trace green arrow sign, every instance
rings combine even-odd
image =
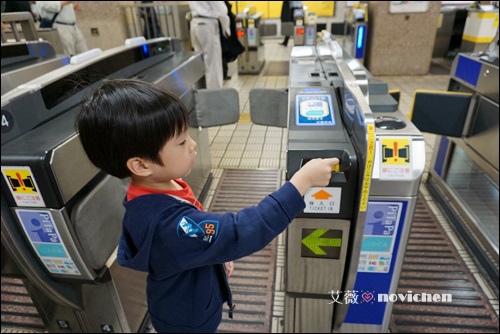
[[[301,255],[304,257],[323,257],[338,259],[340,256],[340,248],[342,244],[342,230],[332,230],[324,228],[318,229],[302,229],[302,248]]]

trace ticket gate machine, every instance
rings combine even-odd
[[[239,42],[244,46],[245,51],[238,56],[238,74],[259,74],[265,63],[265,52],[264,45],[261,41],[261,34],[259,26],[261,22],[262,13],[256,13],[254,5],[252,5],[244,9],[242,13],[237,14],[236,19],[236,29]]]
[[[138,78],[166,88],[178,96],[190,111],[196,110],[195,96],[199,94],[202,102],[213,97],[205,91],[204,66],[201,53],[183,52],[177,39],[163,38],[147,40],[139,38],[126,41],[126,45],[100,53],[93,50],[72,58],[70,64],[29,82],[24,86],[2,96],[2,179],[1,217],[2,245],[8,251],[9,263],[2,267],[2,275],[11,275],[22,278],[49,332],[142,332],[149,323],[145,295],[146,274],[119,266],[116,262],[116,253],[124,210],[122,203],[128,182],[106,175],[93,166],[87,159],[74,128],[74,122],[82,96],[105,78]],[[199,145],[199,157],[188,180],[193,186],[195,194],[202,197],[211,179],[211,167],[208,131],[200,127],[208,123],[195,118],[189,132]],[[228,105],[240,105],[237,100],[226,99]],[[214,108],[219,114],[222,108]]]
[[[386,84],[377,80],[336,42],[325,37],[326,45],[315,47],[297,47],[293,49],[290,62],[289,97],[289,137],[287,157],[287,178],[291,177],[300,166],[297,162],[317,157],[323,158],[337,156],[341,162],[327,187],[310,189],[305,196],[306,208],[287,229],[287,263],[285,287],[285,332],[387,332],[392,306],[389,302],[380,302],[377,296],[395,293],[425,161],[425,144],[422,134],[397,109],[397,103],[390,95]]]
[[[57,55],[52,45],[45,41],[28,41],[24,42],[4,43],[1,47],[1,93],[2,95],[14,88],[35,78],[65,65],[69,64],[69,56],[63,55]]]
[[[316,34],[317,30],[316,25],[316,14],[308,12],[304,7],[299,9],[295,9],[293,14],[294,24],[293,30],[294,46],[300,46],[304,45],[311,46],[316,44]]]
[[[355,58],[363,65],[366,52],[367,39],[368,35],[368,4],[354,4],[352,8],[345,13],[345,28],[344,35],[347,36],[344,40],[343,47]]]
[[[397,103],[389,94],[387,84],[376,79],[335,41],[324,35],[326,45],[293,47],[290,59],[288,104],[274,103],[283,93],[270,90],[268,97],[261,89],[256,93],[250,91],[250,111],[252,120],[265,124],[262,112],[269,114],[269,110],[286,113],[288,117],[274,117],[273,125],[283,126],[279,120],[287,119],[288,138],[286,175],[288,180],[308,159],[338,157],[341,164],[333,171],[329,186],[312,188],[304,195],[306,208],[286,229],[285,299],[284,332],[387,332],[393,304],[378,298],[395,293],[425,162],[425,142],[421,133],[398,109]],[[267,103],[287,108],[264,108]]]

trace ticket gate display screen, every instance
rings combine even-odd
[[[333,126],[336,124],[332,105],[331,95],[296,95],[296,126]]]

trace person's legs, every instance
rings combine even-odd
[[[280,42],[280,45],[287,46],[289,39],[290,36],[285,36],[284,40],[281,44]]]
[[[80,29],[76,26],[75,27],[74,35],[75,41],[75,50],[76,54],[79,54],[88,50],[88,47],[85,39]]]
[[[74,45],[72,26],[58,24],[54,22],[54,26],[57,30],[60,37],[63,48],[63,51],[65,55],[72,56],[76,55],[76,51]]]
[[[201,51],[203,54],[205,65],[205,72],[207,88],[221,88],[223,84],[222,54],[218,24],[217,20],[209,19],[194,19],[191,22],[191,30],[192,44],[195,51]]]
[[[222,61],[223,71],[223,79],[226,80],[230,80],[231,78],[232,77],[228,76],[228,63],[223,57]]]

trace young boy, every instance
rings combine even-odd
[[[104,82],[85,99],[76,122],[83,147],[91,162],[99,168],[118,178],[130,177],[131,181],[124,203],[126,210],[118,253],[118,264],[148,273],[147,284],[148,307],[153,325],[157,332],[215,332],[221,320],[223,303],[227,301],[232,313],[231,294],[223,264],[251,254],[262,249],[286,227],[306,206],[302,197],[311,186],[326,186],[330,180],[332,167],[340,161],[336,158],[311,160],[278,190],[268,196],[257,205],[234,213],[217,214],[204,211],[190,188],[182,179],[190,173],[196,156],[196,144],[188,135],[188,116],[186,108],[178,98],[154,85],[136,80],[117,79]]]

